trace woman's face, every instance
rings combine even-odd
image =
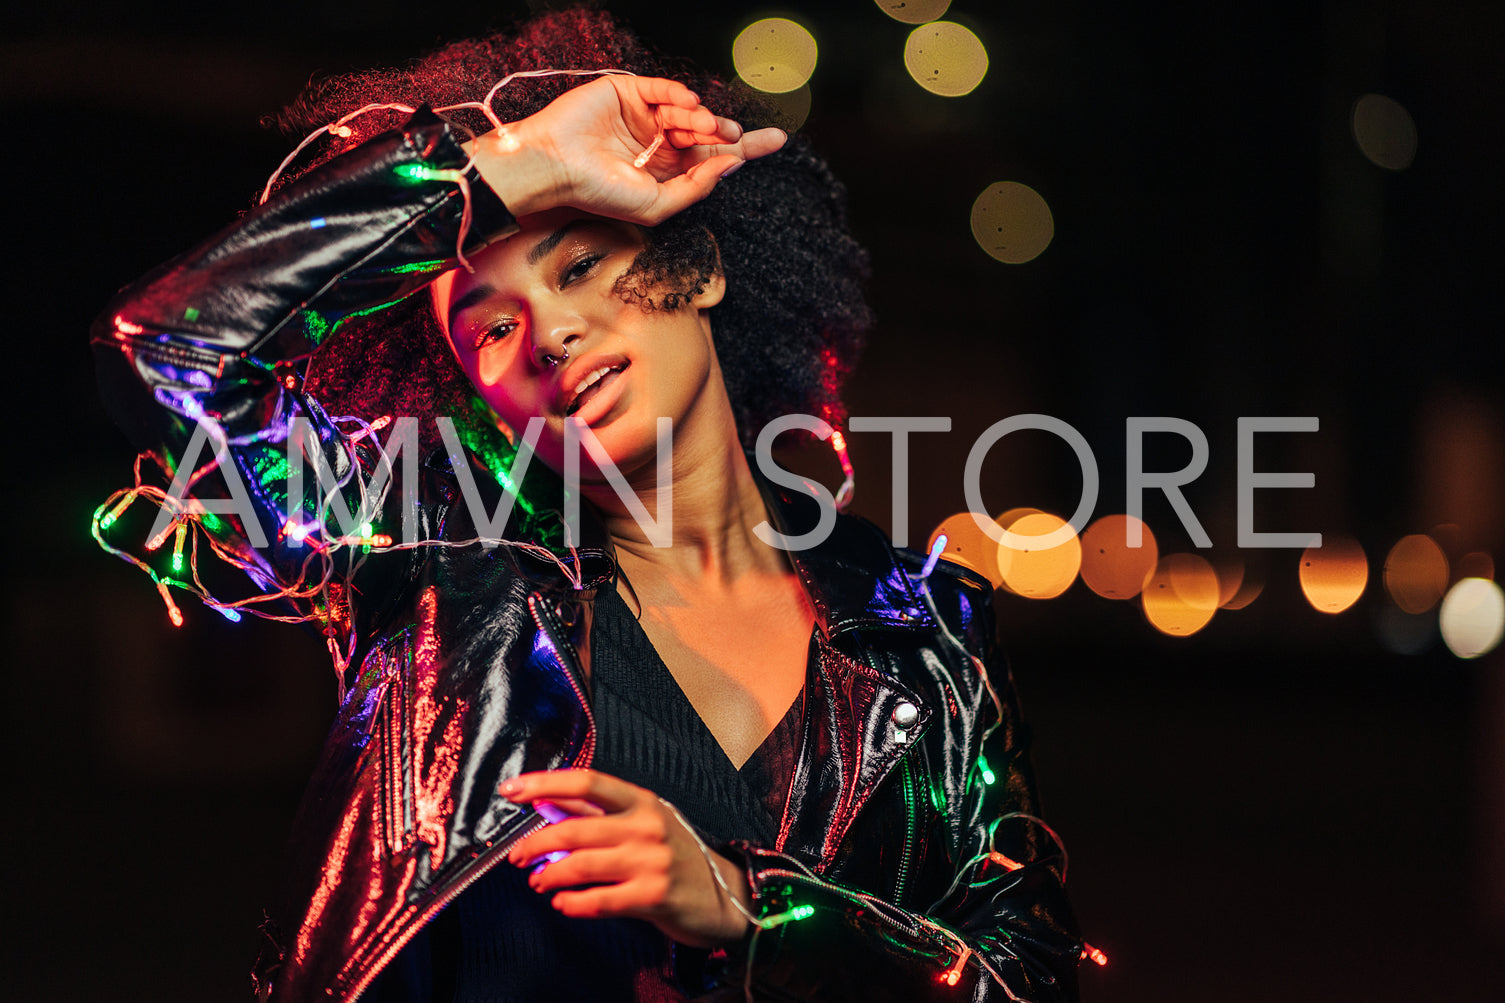
[[[473,274],[458,268],[437,279],[431,289],[436,312],[461,365],[482,398],[521,436],[532,416],[545,419],[536,455],[556,471],[562,470],[565,419],[576,418],[590,428],[619,469],[626,473],[655,462],[657,418],[672,418],[677,441],[683,424],[694,420],[716,368],[708,311],[721,299],[725,282],[718,274],[688,306],[674,312],[646,311],[613,292],[614,283],[646,245],[641,231],[633,225],[568,209],[557,209],[519,219],[522,231],[472,257]],[[587,451],[581,449],[583,473],[595,468]]]

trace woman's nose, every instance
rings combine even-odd
[[[571,346],[583,336],[584,326],[582,319],[572,311],[545,312],[539,310],[535,315],[532,355],[535,365],[544,370],[556,368],[570,358]]]

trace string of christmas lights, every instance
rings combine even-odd
[[[497,93],[515,79],[532,77],[602,75],[635,75],[630,71],[618,68],[599,69],[545,69],[512,73],[496,82],[481,101],[460,102],[433,109],[436,115],[462,109],[478,110],[487,118],[506,149],[517,149],[517,143],[508,126],[496,113],[492,103]],[[463,199],[463,208],[457,236],[456,259],[468,272],[475,273],[462,249],[473,219],[473,207],[468,175],[474,163],[475,156],[473,148],[463,166],[453,169],[432,168],[421,164],[404,164],[395,168],[395,174],[409,180],[442,180],[455,183]],[[393,102],[367,104],[310,133],[293,148],[267,180],[257,204],[263,204],[269,199],[276,182],[306,148],[321,137],[331,135],[347,140],[355,134],[349,123],[366,114],[381,111],[397,111],[411,116],[417,110],[406,104]],[[666,139],[661,125],[653,139],[634,161],[634,167],[642,170]],[[477,138],[475,133],[461,123],[451,122],[451,126],[466,132],[472,142]]]

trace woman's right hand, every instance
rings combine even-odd
[[[564,205],[646,226],[656,224],[708,195],[720,178],[746,161],[777,151],[788,137],[780,129],[768,128],[745,133],[737,123],[713,115],[685,85],[668,79],[611,74],[567,91],[535,115],[483,135],[468,145],[480,174],[517,217]],[[634,164],[662,130],[665,140],[641,168]]]

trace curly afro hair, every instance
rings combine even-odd
[[[749,163],[707,198],[646,232],[647,245],[618,283],[616,292],[645,309],[677,310],[715,270],[718,251],[728,291],[710,314],[715,343],[743,445],[750,446],[766,422],[787,413],[812,413],[839,426],[845,417],[838,393],[860,349],[871,316],[860,288],[867,272],[866,254],[847,229],[844,189],[805,141],[795,135],[779,153]],[[391,102],[439,107],[479,99],[510,72],[542,69],[619,69],[682,80],[716,113],[753,128],[776,117],[757,94],[652,51],[604,12],[578,9],[541,15],[508,33],[453,43],[403,68],[351,73],[316,82],[284,111],[278,123],[287,131],[302,135],[366,104]],[[349,320],[323,344],[310,363],[306,388],[333,411],[373,418],[383,414],[415,416],[432,443],[432,416],[446,414],[476,426],[475,395],[451,353],[425,296],[415,296],[384,311]],[[501,120],[514,121],[535,113],[565,91],[594,77],[552,76],[517,79],[500,90],[492,103]],[[351,137],[330,140],[309,168],[402,121],[401,113],[381,111],[353,119]],[[490,127],[480,112],[464,109],[446,115],[477,134]]]

